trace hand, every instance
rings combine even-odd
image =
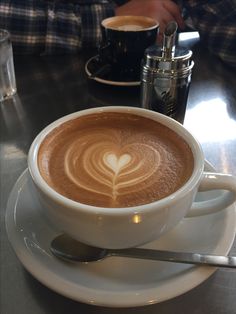
[[[159,33],[161,36],[167,24],[171,21],[176,21],[181,30],[184,28],[184,23],[179,6],[171,0],[131,0],[123,5],[116,8],[116,15],[128,15],[147,16],[153,18],[158,21],[159,25]]]

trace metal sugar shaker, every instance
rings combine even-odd
[[[170,22],[165,29],[162,48],[156,45],[146,49],[144,59],[142,64],[141,79],[141,106],[144,108],[156,111],[171,117],[183,123],[187,102],[189,88],[190,86],[192,70],[194,63],[191,59],[192,55],[192,51],[185,48],[175,46],[175,40],[177,28],[176,22]]]

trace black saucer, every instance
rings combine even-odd
[[[85,70],[89,78],[101,83],[109,85],[122,86],[136,86],[140,85],[140,83],[139,79],[135,78],[134,78],[130,75],[124,74],[116,71],[112,71],[111,65],[107,64],[102,64],[100,60],[98,55],[96,55],[88,60],[85,66]]]

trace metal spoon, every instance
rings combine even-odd
[[[63,234],[56,237],[51,243],[51,251],[55,256],[67,261],[80,262],[88,262],[97,261],[110,256],[119,256],[142,259],[146,259],[180,263],[205,265],[220,267],[225,267],[236,268],[236,257],[230,256],[221,256],[205,254],[194,253],[178,252],[164,251],[140,248],[118,249],[106,249],[90,246],[73,239],[69,236],[65,234]]]

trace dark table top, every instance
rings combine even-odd
[[[124,309],[106,308],[80,303],[60,295],[44,286],[26,271],[16,256],[7,238],[4,220],[8,197],[17,179],[27,166],[27,155],[29,147],[36,134],[52,121],[69,113],[87,108],[100,106],[119,105],[139,106],[140,100],[139,87],[117,87],[107,86],[88,80],[84,70],[84,65],[89,56],[79,55],[77,56],[55,56],[51,57],[19,56],[15,57],[15,67],[18,90],[18,94],[13,98],[0,103],[0,164],[1,178],[0,182],[1,248],[1,284],[0,309],[2,314],[81,313],[175,313],[202,313],[229,314],[236,313],[236,271],[228,269],[218,269],[212,276],[195,288],[176,298],[156,304],[142,307]],[[206,158],[220,172],[236,174],[236,80],[235,71],[228,68],[216,58],[211,55],[198,43],[191,46],[194,52],[194,59],[195,63],[184,124],[196,137],[202,145]],[[236,255],[236,241],[230,253]]]

